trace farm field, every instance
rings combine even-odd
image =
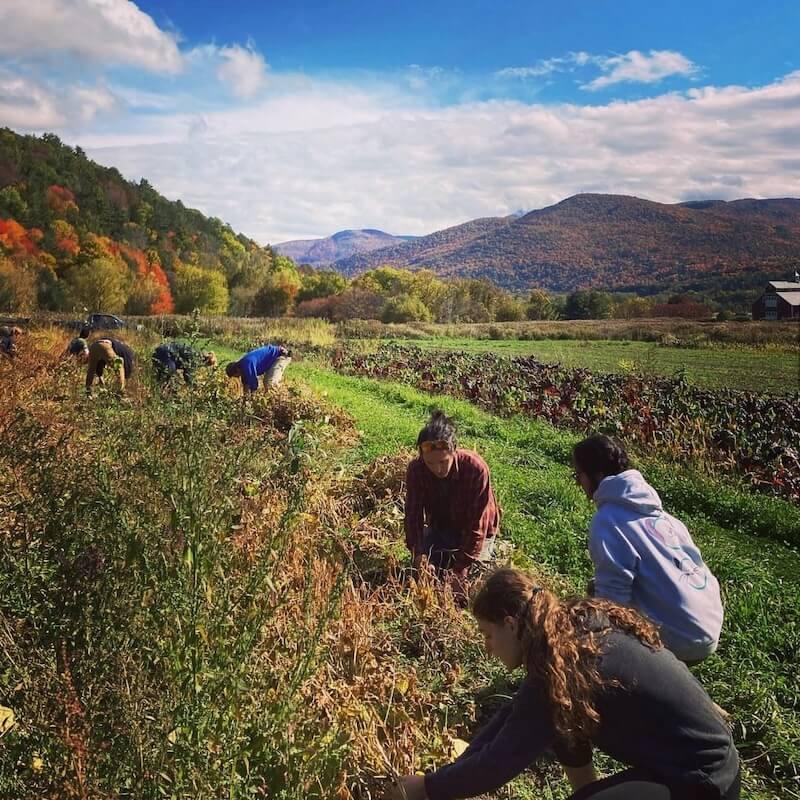
[[[577,340],[561,339],[521,340],[505,339],[493,340],[469,338],[431,338],[413,340],[415,346],[476,353],[488,352],[510,356],[533,356],[543,361],[602,372],[636,371],[644,374],[670,377],[683,370],[691,383],[710,388],[727,388],[780,394],[800,391],[800,347],[793,349],[785,346],[749,347],[744,345],[701,348],[670,347],[654,342],[614,340]]]
[[[379,798],[389,775],[444,762],[456,736],[468,740],[493,703],[488,696],[512,690],[483,652],[473,623],[429,587],[403,579],[402,478],[416,433],[432,408],[441,407],[459,421],[463,443],[479,450],[491,466],[514,562],[533,570],[563,594],[581,590],[590,572],[585,536],[592,509],[572,480],[569,453],[579,434],[518,414],[499,416],[468,401],[398,383],[336,373],[324,357],[297,359],[287,371],[287,388],[243,404],[221,374],[205,373],[194,388],[161,393],[151,382],[147,355],[158,338],[150,332],[127,335],[140,357],[140,371],[125,403],[101,390],[92,402],[82,397],[82,371],[59,362],[63,334],[46,330],[32,336],[35,346],[12,373],[0,363],[0,386],[13,399],[0,411],[0,532],[6,544],[3,572],[1,705],[15,710],[18,723],[4,736],[0,764],[0,796],[99,796],[124,784],[127,797],[156,797],[162,788],[179,797],[215,797],[223,784],[242,797],[268,785],[275,798]],[[796,680],[800,642],[800,507],[782,499],[749,491],[742,482],[662,461],[657,451],[640,463],[672,511],[685,520],[723,586],[727,614],[721,649],[695,673],[730,715],[745,766],[745,798],[800,798],[800,688]],[[557,767],[545,764],[494,797],[563,799],[569,793]],[[223,362],[240,354],[228,341],[259,335],[250,331],[209,342]]]
[[[738,743],[754,770],[760,766],[786,775],[779,797],[797,796],[798,737],[800,722],[797,711],[797,683],[793,677],[797,669],[800,574],[800,555],[794,547],[757,539],[747,529],[758,525],[758,519],[747,519],[747,495],[739,495],[741,514],[738,526],[709,514],[708,496],[721,487],[685,476],[662,493],[666,504],[685,520],[724,587],[727,619],[721,652],[697,670],[697,674],[723,708],[733,709]],[[460,401],[419,392],[406,386],[341,376],[319,367],[298,364],[291,379],[305,383],[348,410],[357,419],[362,438],[361,451],[364,459],[391,453],[413,441],[420,423],[432,407],[440,407],[459,418],[465,444],[479,450],[488,460],[504,509],[504,531],[530,562],[561,580],[567,590],[579,590],[591,572],[584,538],[592,511],[572,481],[568,452],[577,437],[522,418],[500,419]],[[796,531],[800,530],[800,509],[775,499],[770,505],[781,506]],[[769,797],[776,787],[758,789],[759,779],[750,774],[750,797]],[[785,767],[778,767],[775,758],[779,750],[784,752]],[[779,729],[787,734],[781,744],[775,734]],[[680,484],[690,484],[691,490],[683,493]]]

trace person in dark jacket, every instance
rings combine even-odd
[[[115,339],[104,338],[92,342],[89,346],[88,361],[86,379],[86,393],[91,396],[92,388],[95,378],[102,384],[104,371],[107,366],[115,370],[118,374],[120,393],[124,393],[126,384],[133,372],[135,358],[133,350],[125,343]]]
[[[67,347],[64,356],[73,356],[77,362],[85,362],[89,356],[89,345],[85,337],[76,337],[71,340]]]
[[[159,345],[153,352],[152,361],[157,380],[162,383],[168,383],[172,377],[180,371],[186,384],[190,386],[193,381],[194,372],[200,365],[211,366],[216,366],[216,355],[212,352],[202,353],[185,343],[179,342],[170,342]]]
[[[525,667],[527,675],[513,699],[492,718],[458,759],[424,776],[410,775],[402,778],[394,796],[411,800],[451,800],[494,792],[528,767],[547,751],[553,751],[562,763],[592,775],[573,795],[572,800],[736,800],[740,795],[740,761],[729,730],[707,694],[686,666],[661,644],[656,627],[632,609],[598,598],[577,598],[564,602],[516,569],[500,569],[487,579],[473,601],[473,610],[488,650],[510,670]],[[607,778],[597,779],[590,765],[593,746],[628,768]]]

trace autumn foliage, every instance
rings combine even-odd
[[[237,296],[254,309],[252,299],[260,295],[270,301],[275,291],[291,305],[300,287],[300,277],[293,262],[231,230],[227,224],[164,198],[145,179],[136,184],[125,180],[116,169],[102,167],[89,160],[80,148],[66,147],[55,135],[22,136],[0,127],[0,257],[4,258],[0,297],[6,310],[22,308],[49,310],[76,310],[89,307],[98,311],[149,314],[173,313],[177,286],[180,282],[182,308],[225,314],[231,290],[238,289]],[[197,280],[178,280],[186,275],[186,266]]]
[[[64,216],[70,212],[78,212],[78,207],[73,192],[64,187],[56,185],[52,185],[47,188],[46,197],[49,208],[58,216]]]
[[[9,256],[34,256],[38,254],[38,247],[36,243],[41,237],[41,232],[37,229],[27,229],[13,219],[0,219],[0,246]]]

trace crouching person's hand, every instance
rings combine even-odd
[[[427,800],[424,777],[419,775],[409,775],[400,779],[398,783],[393,786],[389,796],[390,800]]]

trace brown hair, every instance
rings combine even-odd
[[[660,647],[660,638],[655,626],[633,610],[605,600],[590,598],[575,598],[562,602],[550,591],[536,584],[529,576],[515,569],[503,568],[491,574],[482,585],[472,602],[472,612],[478,619],[500,625],[508,616],[519,620],[525,667],[529,675],[543,681],[552,709],[554,727],[559,735],[567,740],[588,739],[601,719],[595,706],[595,695],[605,684],[597,669],[597,661],[600,651],[600,635],[611,628],[637,637],[646,647],[655,648]]]

